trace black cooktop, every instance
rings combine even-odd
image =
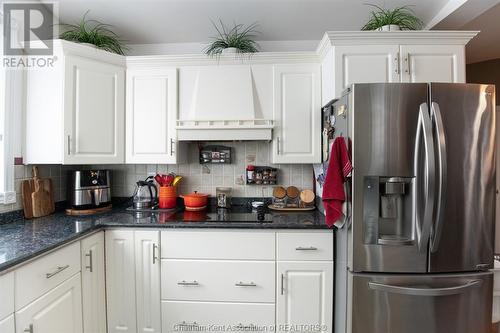
[[[242,205],[238,206],[233,206],[229,209],[212,207],[207,207],[207,210],[197,211],[187,211],[183,208],[180,208],[172,210],[150,209],[135,210],[132,208],[127,208],[127,211],[133,212],[136,216],[136,218],[149,218],[154,216],[163,223],[172,222],[185,222],[222,223],[226,222],[241,223],[272,223],[273,219],[272,215],[266,211],[265,213],[259,214],[246,205]]]

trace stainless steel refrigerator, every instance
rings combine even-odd
[[[492,309],[492,274],[488,271],[493,265],[495,200],[495,139],[494,86],[469,84],[421,83],[378,83],[374,84],[354,84],[331,108],[325,119],[334,128],[333,137],[341,135],[348,139],[352,155],[353,170],[348,197],[347,223],[336,234],[335,328],[337,333],[486,333],[490,330]]]

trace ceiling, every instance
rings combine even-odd
[[[496,0],[470,0],[432,28],[434,29],[443,30],[475,30],[481,32],[466,45],[466,55],[467,63],[473,63],[493,59],[500,58],[500,1]]]
[[[132,0],[58,0],[60,21],[67,23],[76,23],[86,11],[90,10],[88,17],[113,25],[115,31],[130,44],[205,42],[215,33],[210,21],[221,19],[228,25],[234,22],[245,24],[258,22],[261,34],[257,39],[262,41],[293,40],[320,40],[326,30],[359,30],[368,18],[371,8],[363,4],[368,2],[387,7],[415,4],[414,11],[426,24],[431,21],[444,6],[455,0],[284,0]]]

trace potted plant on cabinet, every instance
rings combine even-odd
[[[256,29],[257,25],[256,22],[246,27],[242,24],[236,24],[230,29],[219,19],[220,25],[219,26],[213,22],[212,23],[217,32],[217,36],[213,38],[214,40],[211,44],[206,47],[205,52],[208,56],[217,57],[223,54],[251,54],[259,51],[258,43],[253,40],[259,33]]]
[[[110,25],[102,23],[96,20],[91,20],[86,18],[88,10],[78,24],[61,24],[66,30],[60,34],[60,38],[66,40],[93,46],[103,50],[122,55],[124,55],[127,48],[122,40],[110,29]]]
[[[376,9],[371,12],[369,21],[360,30],[392,31],[407,30],[419,30],[423,27],[423,23],[414,13],[410,6],[403,6],[392,9],[385,9],[379,6],[371,4],[368,4]]]

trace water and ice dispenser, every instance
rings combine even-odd
[[[364,179],[364,205],[363,209],[364,231],[364,240],[365,244],[391,245],[412,245],[414,238],[413,226],[414,222],[413,205],[413,177],[385,177],[371,176]]]

